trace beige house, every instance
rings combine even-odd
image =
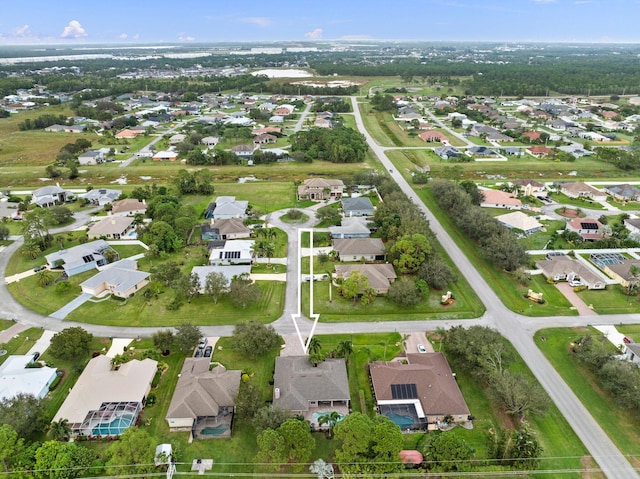
[[[385,261],[386,255],[384,244],[380,238],[351,238],[347,239],[333,239],[333,248],[337,253],[340,261],[360,261],[364,259],[366,261]]]
[[[53,419],[54,423],[66,418],[70,426],[73,436],[118,436],[128,427],[135,424],[149,393],[153,379],[157,371],[157,361],[147,358],[143,360],[132,360],[121,365],[117,368],[112,368],[110,356],[100,355],[91,359]]]
[[[635,260],[623,260],[622,262],[615,264],[605,265],[603,270],[607,275],[613,279],[618,280],[623,287],[627,288],[632,285],[637,287],[640,283],[640,260]]]
[[[297,196],[298,200],[309,199],[307,200],[321,201],[333,198],[341,198],[344,191],[344,184],[342,180],[338,180],[319,178],[312,178],[305,180],[303,184],[298,186]]]
[[[111,264],[94,276],[80,284],[83,293],[99,296],[105,293],[109,293],[117,297],[126,299],[132,296],[143,288],[149,283],[148,278],[151,274],[141,271],[137,271],[137,262],[125,259]]]
[[[548,256],[546,260],[536,261],[536,267],[541,270],[545,278],[555,281],[567,281],[572,286],[576,287],[581,286],[585,286],[590,290],[598,290],[605,289],[606,285],[605,279],[582,263],[566,255],[560,255],[556,256]]]
[[[98,239],[103,238],[115,240],[122,239],[126,239],[127,235],[135,229],[134,218],[125,216],[109,216],[90,227],[87,234],[88,234],[89,239]]]
[[[561,192],[571,198],[585,198],[597,201],[606,201],[607,197],[607,194],[593,187],[582,182],[573,182],[569,183],[563,183],[561,186]]]
[[[233,415],[241,378],[241,371],[237,370],[228,371],[221,364],[210,370],[210,358],[187,358],[184,363],[170,404],[166,415],[166,419],[171,431],[191,431],[194,436],[200,438],[230,436]]]
[[[137,214],[145,214],[146,212],[147,206],[145,201],[140,201],[134,198],[129,198],[121,200],[112,202],[112,209],[109,215],[116,216],[133,216]]]
[[[377,294],[387,294],[389,290],[390,284],[394,282],[397,277],[393,267],[390,263],[377,263],[373,264],[337,264],[335,267],[335,277],[339,279],[348,279],[353,271],[358,271],[364,275],[367,279],[370,287],[374,289]]]
[[[446,416],[451,416],[454,423],[468,422],[470,412],[449,365],[443,354],[439,352],[407,354],[407,364],[397,361],[386,362],[378,361],[368,365],[378,412],[387,416],[399,425],[405,431],[439,427]]]

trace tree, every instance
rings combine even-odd
[[[69,208],[65,206],[58,205],[50,208],[50,223],[54,225],[61,225],[67,223],[73,219],[73,212]]]
[[[349,360],[349,356],[353,353],[353,345],[352,341],[348,340],[341,340],[338,344],[336,351],[339,357],[345,358],[345,359]]]
[[[310,355],[319,353],[322,347],[319,339],[317,336],[313,336],[309,341],[308,352]]]
[[[93,339],[93,335],[89,333],[81,327],[71,327],[57,333],[52,337],[49,352],[54,356],[61,359],[77,360],[89,354],[91,344]]]
[[[548,406],[549,400],[547,395],[537,382],[525,376],[504,370],[501,374],[495,374],[491,376],[490,382],[495,392],[504,404],[506,412],[517,418],[522,419],[529,413],[540,414],[544,412]]]
[[[34,241],[27,241],[20,249],[21,255],[29,258],[33,260],[41,253],[41,249],[39,245]]]
[[[431,246],[427,238],[421,234],[404,235],[391,247],[390,252],[393,257],[393,263],[399,273],[404,274],[416,272],[431,251]]]
[[[519,431],[515,431],[515,441],[510,455],[513,459],[513,468],[524,470],[531,470],[536,468],[539,463],[543,450],[533,432],[525,428],[525,429]]]
[[[45,287],[50,286],[53,281],[54,280],[53,275],[49,270],[45,269],[36,273],[36,282],[39,286],[44,288]]]
[[[439,472],[460,471],[469,471],[471,468],[471,460],[473,457],[473,450],[469,445],[462,437],[446,432],[440,432],[433,435],[426,446],[424,452],[424,456],[430,470]]]
[[[440,256],[430,255],[424,263],[420,267],[417,274],[419,278],[423,280],[431,287],[437,290],[443,290],[451,283],[457,281],[457,277]]]
[[[47,425],[47,415],[44,401],[28,394],[20,393],[12,397],[3,399],[0,403],[0,424],[6,424],[11,426],[20,438],[29,439],[38,434],[44,431]]]
[[[192,272],[188,274],[180,274],[171,284],[172,287],[176,294],[176,297],[182,298],[186,298],[190,304],[191,299],[199,293],[200,286],[199,277],[197,274]]]
[[[321,427],[326,424],[328,427],[328,434],[330,438],[333,437],[333,428],[344,416],[336,411],[332,411],[323,414],[318,417],[318,423]]]
[[[362,300],[363,304],[368,304],[373,296],[375,298],[376,292],[370,286],[367,277],[359,271],[355,270],[351,272],[348,278],[343,281],[339,288],[339,293],[346,299],[353,299],[354,303],[358,300],[358,297],[362,296]]]
[[[67,443],[55,441],[46,441],[37,450],[35,455],[36,463],[36,477],[42,479],[72,479],[81,475],[93,462],[95,455],[90,449],[78,445],[74,443]]]
[[[104,453],[108,475],[118,475],[147,474],[155,471],[154,457],[157,440],[149,435],[147,431],[134,426],[131,426],[124,431],[118,441],[114,441]]]
[[[197,344],[202,335],[200,328],[189,322],[186,322],[176,327],[176,332],[174,342],[179,349],[184,352],[192,350]]]
[[[418,288],[415,281],[412,279],[407,277],[403,277],[390,284],[388,295],[389,300],[394,303],[403,306],[413,306],[419,303],[422,299],[422,293]]]
[[[281,435],[277,430],[267,429],[258,434],[257,438],[258,448],[258,453],[255,458],[258,462],[266,464],[268,469],[274,472],[279,470],[286,461],[287,457],[287,452]]]
[[[176,251],[183,246],[182,240],[177,236],[170,224],[164,221],[153,221],[147,231],[143,236],[145,242],[150,245],[155,245],[162,252],[171,252]]]
[[[220,297],[224,295],[228,291],[229,287],[229,281],[223,273],[219,272],[212,272],[206,275],[205,290],[205,294],[210,295],[215,303],[213,304],[217,304]]]
[[[6,240],[8,239],[10,235],[10,231],[8,227],[6,226],[0,226],[0,240]]]
[[[241,382],[235,404],[235,408],[238,419],[248,422],[252,420],[261,408],[264,407],[264,403],[262,399],[262,394],[259,388],[248,382]]]
[[[18,434],[14,428],[9,424],[4,424],[0,426],[0,472],[7,472],[11,471],[13,462],[15,457],[24,447],[24,439],[18,437]]]
[[[292,467],[292,471],[301,471],[304,464],[308,462],[315,447],[315,441],[311,434],[309,422],[295,419],[289,419],[280,426],[277,431],[282,438],[285,450],[288,454],[288,461],[294,463]]]
[[[248,274],[245,273],[232,278],[230,288],[230,296],[232,304],[237,307],[242,307],[244,310],[248,305],[256,302],[260,299],[261,291],[258,285],[250,279]]]
[[[267,429],[276,429],[286,421],[291,418],[292,414],[290,410],[283,409],[277,406],[263,406],[257,411],[252,420],[252,424],[255,430],[258,434]]]
[[[260,356],[271,350],[280,344],[280,337],[271,325],[265,325],[255,320],[238,323],[235,327],[232,337],[232,343],[234,348],[247,355],[253,357]]]
[[[335,454],[337,462],[341,463],[341,471],[347,475],[381,475],[397,473],[403,469],[398,456],[404,445],[402,433],[399,427],[385,416],[378,416],[371,418],[361,413],[355,412],[347,416],[334,427],[334,437],[341,445]]]
[[[30,243],[35,243],[42,249],[47,248],[50,244],[49,226],[51,222],[51,212],[45,208],[39,208],[25,214],[21,226],[22,231],[25,240],[25,244]]]
[[[155,348],[163,352],[170,350],[174,343],[174,334],[172,330],[167,329],[165,330],[159,330],[152,334],[152,340]]]
[[[168,261],[157,266],[154,275],[154,280],[158,281],[168,286],[178,279],[181,274],[180,268],[178,264],[174,261]]]
[[[62,418],[61,420],[51,422],[49,426],[49,433],[54,440],[61,441],[67,441],[71,434],[71,428],[67,419]]]

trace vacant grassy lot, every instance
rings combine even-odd
[[[640,417],[631,411],[618,406],[611,395],[600,388],[595,377],[571,352],[569,348],[571,343],[589,331],[593,335],[601,336],[599,332],[593,329],[581,328],[559,328],[542,330],[536,333],[535,339],[538,346],[565,381],[578,396],[582,402],[602,428],[623,454],[635,456],[640,455]],[[638,326],[620,327],[623,332],[628,333],[639,330]]]
[[[593,305],[593,309],[599,314],[608,314],[635,313],[640,312],[640,301],[638,296],[629,296],[623,293],[623,288],[619,285],[607,285],[606,290],[587,290],[577,293],[587,305]]]

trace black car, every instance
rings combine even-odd
[[[34,267],[34,272],[39,272],[47,268],[45,267],[47,266],[42,265],[40,266],[39,266],[35,268]]]
[[[199,358],[203,356],[203,350],[201,349],[196,349],[194,357]]]
[[[40,356],[40,352],[37,352],[37,351],[33,353],[33,360],[31,361],[37,361]]]
[[[208,357],[207,358],[211,357],[212,353],[212,346],[207,346],[204,350],[204,357]]]

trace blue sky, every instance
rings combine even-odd
[[[500,41],[640,42],[640,30],[637,26],[640,15],[640,0],[400,0],[260,0],[111,0],[106,2],[69,0],[30,0],[26,2],[0,0],[0,44],[32,43],[189,42],[313,40],[359,40]]]

